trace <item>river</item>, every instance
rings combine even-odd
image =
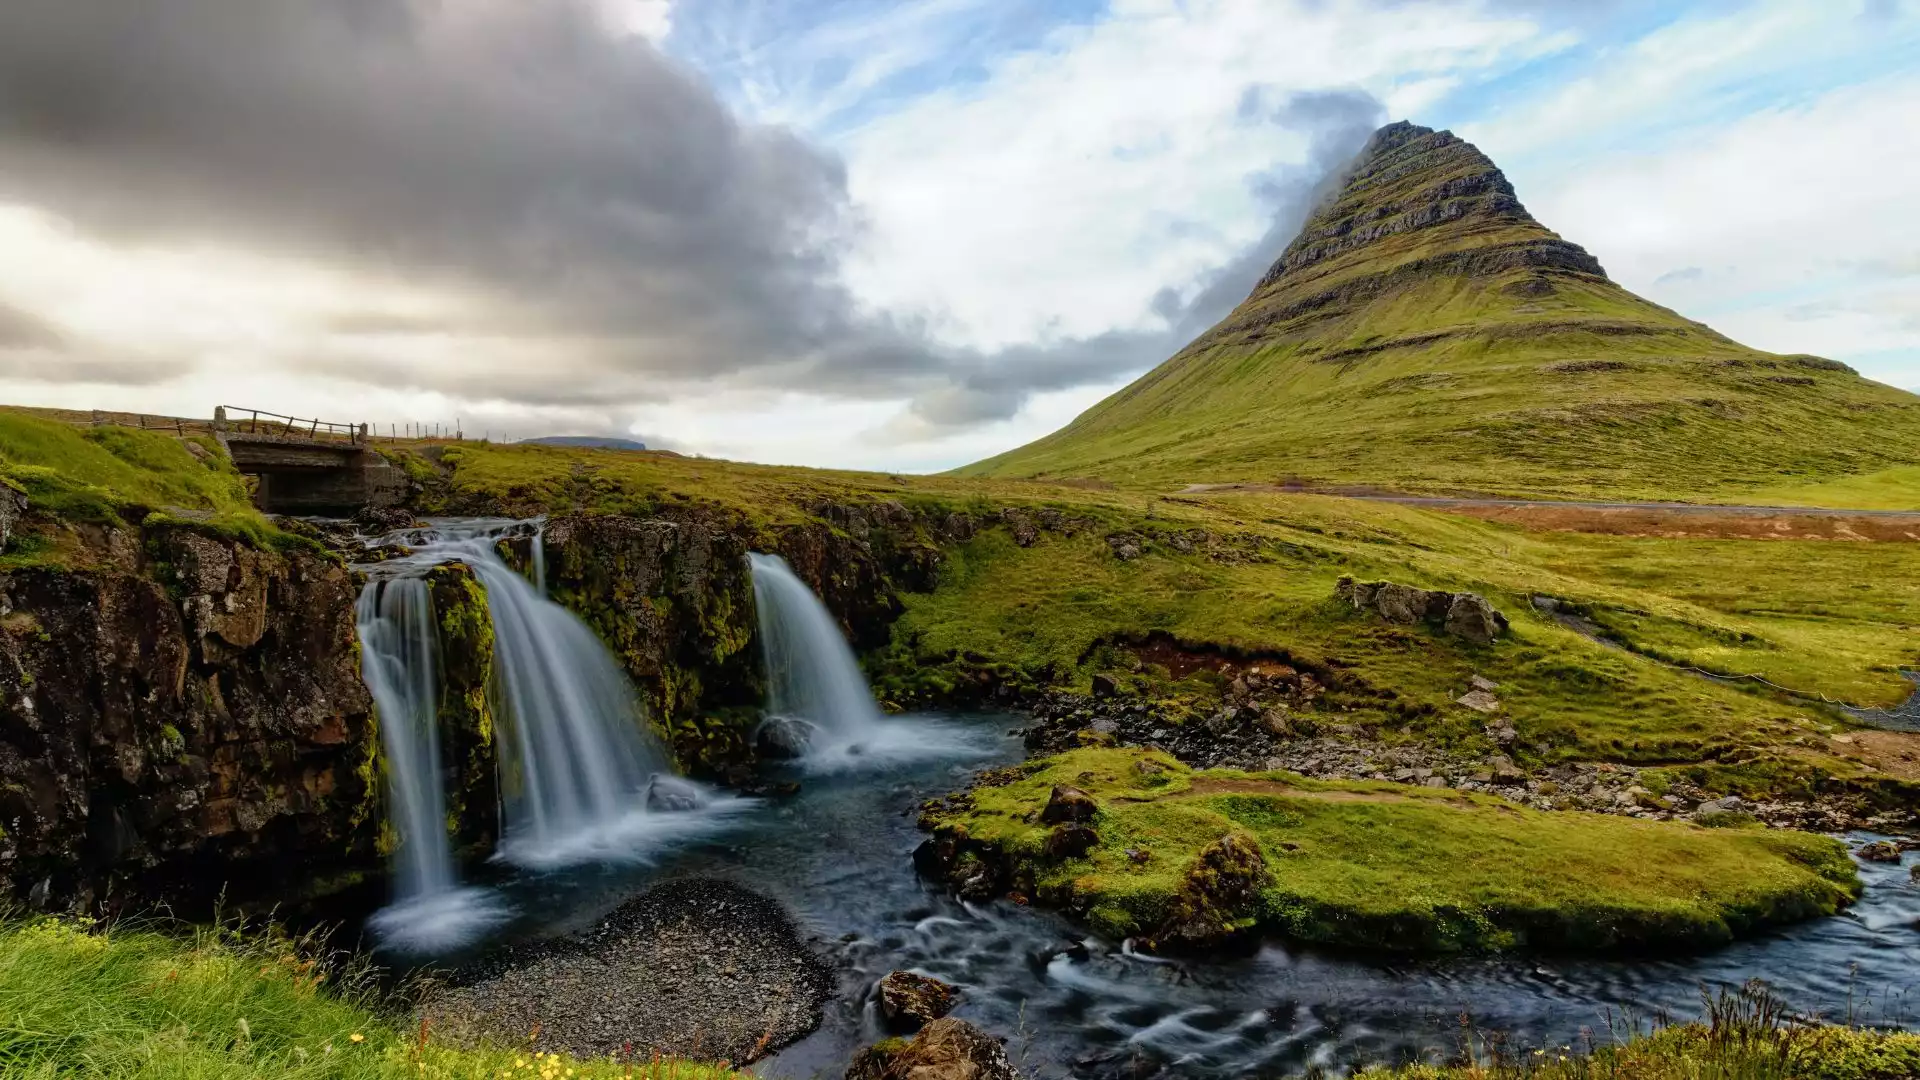
[[[1611,959],[1531,956],[1398,961],[1270,943],[1250,954],[1198,963],[1133,956],[1120,944],[1092,939],[1061,917],[1005,902],[979,906],[959,902],[916,878],[909,855],[922,838],[914,823],[919,802],[962,787],[973,770],[1023,757],[1011,715],[891,719],[899,725],[933,721],[953,737],[939,755],[798,776],[801,794],[762,803],[721,831],[641,865],[604,866],[543,874],[519,873],[495,884],[507,906],[524,914],[505,934],[546,934],[586,925],[651,883],[684,874],[728,878],[784,901],[836,967],[841,987],[817,1032],[755,1068],[764,1077],[837,1076],[855,1049],[882,1036],[867,995],[880,976],[903,967],[936,976],[963,989],[956,1014],[1008,1039],[1015,1059],[1039,1074],[1108,1077],[1265,1075],[1457,1055],[1465,1017],[1479,1033],[1496,1032],[1525,1047],[1575,1046],[1666,1017],[1698,1016],[1702,992],[1762,977],[1797,1009],[1839,1019],[1908,1025],[1920,1022],[1920,889],[1901,867],[1862,863],[1866,895],[1851,911],[1696,956]]]

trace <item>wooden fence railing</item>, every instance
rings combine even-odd
[[[367,439],[367,425],[323,421],[318,419],[300,418],[260,410],[220,406],[215,409],[214,429],[225,432],[322,441],[361,443]]]

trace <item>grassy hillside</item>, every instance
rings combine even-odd
[[[1738,500],[1771,496],[1812,505],[1920,507],[1920,397],[1861,378],[1832,360],[1757,352],[1617,287],[1590,256],[1533,221],[1491,161],[1451,135],[1401,124],[1380,131],[1336,199],[1316,214],[1254,293],[1227,319],[1168,361],[1043,440],[959,470],[969,476],[1098,477],[1127,485],[1303,479],[1419,490],[1582,497]]]

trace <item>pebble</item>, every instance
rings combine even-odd
[[[513,946],[425,986],[420,1009],[438,1037],[456,1045],[489,1042],[598,1058],[628,1054],[641,1063],[659,1055],[745,1064],[801,1038],[816,1027],[832,986],[828,968],[802,941],[791,918],[778,903],[731,882],[696,878],[667,882],[631,900],[583,933]]]

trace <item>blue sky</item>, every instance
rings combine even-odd
[[[1358,86],[1383,99],[1391,115],[1457,131],[1493,155],[1543,222],[1595,251],[1622,284],[1761,348],[1837,356],[1883,382],[1920,388],[1920,140],[1920,21],[1910,4],[1718,2],[1297,4],[1130,0],[1016,4],[959,0],[845,0],[830,3],[682,0],[672,6],[665,50],[704,73],[742,115],[795,126],[843,156],[872,216],[873,250],[855,278],[877,304],[922,313],[959,340],[995,344],[1127,323],[1150,284],[1189,275],[1258,233],[1259,211],[1244,194],[1246,174],[1303,153],[1283,132],[1264,132],[1257,147],[1193,133],[1217,124],[1221,99],[1206,84],[1237,81],[1289,89]],[[1100,385],[1038,399],[1017,420],[955,440],[954,461],[1043,433],[1113,387]],[[1073,114],[1054,103],[1125,93],[1135,78],[1159,79],[1161,93],[1194,101],[1158,114]],[[1075,184],[1097,145],[1137,156],[1135,181],[1085,191],[1089,206],[1062,207],[1056,187]],[[1157,48],[1216,65],[1210,73],[1155,67],[1145,54]],[[1345,64],[1310,54],[1330,42],[1370,42],[1367,55]],[[1029,155],[968,179],[980,154]],[[1260,49],[1208,48],[1208,41],[1251,33]],[[1010,267],[1008,246],[1024,235],[1032,246]],[[1030,140],[1033,129],[1061,134],[1053,147]],[[1068,135],[1077,125],[1100,126],[1090,140]],[[933,274],[911,264],[937,252]]]
[[[1050,432],[1178,347],[1178,313],[1227,272],[1277,257],[1289,186],[1311,175],[1323,118],[1265,106],[1313,96],[1379,102],[1378,116],[1456,130],[1500,163],[1537,219],[1593,252],[1622,285],[1758,348],[1833,356],[1888,384],[1920,385],[1920,0],[545,0],[401,1],[413,15],[413,36],[298,52],[315,31],[284,34],[285,60],[221,69],[218,79],[264,79],[258,114],[239,114],[160,174],[145,142],[69,160],[72,144],[32,143],[0,119],[0,150],[91,178],[29,189],[0,176],[0,401],[202,414],[220,397],[388,422],[438,421],[509,436],[578,432],[635,434],[682,450],[752,460],[907,470],[949,468]],[[300,151],[243,140],[287,135],[383,152],[316,160],[339,184],[287,189],[243,228],[204,208],[247,210],[259,185],[230,186],[209,155],[232,154],[237,176]],[[419,176],[505,216],[497,244],[469,244],[474,227],[411,235]],[[720,193],[713,205],[764,216],[775,241],[686,214],[688,193],[665,154],[689,154]],[[220,54],[186,55],[171,77],[192,92],[197,70],[277,42],[243,37],[255,24],[228,17],[202,36],[235,35]],[[575,168],[600,169],[608,200],[547,231],[554,190],[576,187]],[[686,77],[676,116],[649,113],[665,69]],[[126,230],[157,189],[179,199],[153,229]],[[379,107],[352,111],[365,77],[395,80]],[[679,256],[731,244],[769,266]],[[561,42],[579,68],[524,49],[525,42]],[[640,324],[607,314],[607,295],[650,313]],[[88,219],[106,195],[121,217]]]

